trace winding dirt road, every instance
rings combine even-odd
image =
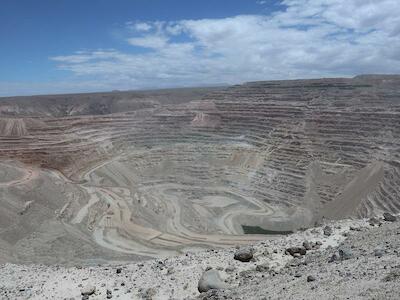
[[[142,187],[139,194],[147,196],[142,198],[141,205],[145,205],[148,197],[152,199],[154,205],[165,205],[166,209],[165,215],[160,215],[160,220],[163,220],[165,230],[162,231],[141,225],[132,218],[133,202],[131,192],[128,188],[117,186],[102,186],[92,185],[90,181],[90,174],[116,160],[115,158],[109,161],[103,162],[86,171],[83,176],[85,183],[74,183],[89,195],[87,203],[76,213],[70,222],[75,225],[83,222],[91,210],[103,201],[107,208],[96,221],[93,228],[93,238],[100,246],[120,252],[155,257],[164,257],[179,253],[185,248],[216,246],[224,247],[239,244],[245,244],[265,239],[263,235],[243,235],[235,222],[236,216],[245,214],[246,216],[259,215],[267,216],[274,213],[273,209],[265,203],[256,199],[235,193],[236,198],[241,198],[243,202],[231,199],[220,199],[220,203],[209,203],[205,200],[203,205],[201,199],[189,205],[201,206],[207,209],[207,205],[212,206],[219,206],[224,209],[224,213],[213,220],[219,227],[221,234],[196,232],[187,228],[183,223],[182,200],[164,192],[171,189],[182,190],[182,186],[178,184],[160,184],[155,187]],[[228,194],[233,192],[222,188],[212,190],[216,192]],[[256,208],[250,210],[249,205]],[[58,177],[64,177],[61,173]],[[136,193],[133,197],[138,197]]]

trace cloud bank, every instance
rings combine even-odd
[[[267,15],[242,15],[219,19],[179,20],[172,22],[130,22],[126,24],[127,34],[125,41],[133,51],[121,51],[116,49],[84,51],[50,58],[58,64],[58,68],[72,72],[78,78],[94,80],[105,89],[128,89],[182,86],[195,86],[213,84],[229,84],[257,80],[344,76],[351,76],[364,73],[400,73],[400,6],[397,0],[283,0],[283,10]]]

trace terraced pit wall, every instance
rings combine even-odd
[[[172,90],[140,93],[128,92],[82,95],[36,97],[0,100],[0,158],[14,168],[31,169],[38,174],[32,181],[4,180],[2,196],[14,199],[1,206],[0,212],[13,216],[2,224],[0,236],[4,241],[4,254],[14,250],[16,259],[29,260],[27,253],[32,250],[36,256],[42,246],[28,251],[24,241],[40,228],[43,234],[39,243],[52,245],[52,250],[65,256],[64,246],[83,243],[88,247],[84,254],[71,251],[70,257],[93,258],[170,255],[188,249],[213,245],[224,246],[266,238],[261,235],[244,235],[243,227],[255,227],[276,233],[294,231],[325,218],[338,219],[350,216],[364,217],[387,211],[398,213],[400,209],[398,193],[400,182],[399,138],[400,110],[400,76],[360,76],[353,79],[332,79],[256,82],[224,88]],[[43,187],[43,181],[53,190],[42,199],[36,194],[31,197],[21,197],[21,191],[30,194],[35,186]],[[69,232],[57,233],[57,240],[48,237],[48,224],[44,221]],[[35,221],[33,226],[26,224],[27,215]],[[39,209],[48,213],[38,214]]]

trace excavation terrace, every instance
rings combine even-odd
[[[400,76],[365,76],[348,79],[331,79],[255,82],[223,88],[178,89],[173,90],[4,98],[0,100],[0,262],[85,263],[163,257],[207,247],[226,247],[275,237],[309,227],[324,219],[341,219],[347,217],[367,217],[384,212],[399,213],[400,207],[398,195],[400,183],[400,103]]]

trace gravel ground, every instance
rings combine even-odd
[[[64,267],[66,266],[23,265],[5,264],[0,266],[0,299],[244,299],[399,299],[400,289],[400,222],[388,222],[380,220],[381,225],[372,226],[368,220],[344,220],[293,234],[289,236],[269,241],[264,241],[246,248],[217,249],[185,254],[181,256],[120,265],[107,265]],[[199,280],[205,271],[211,268],[219,273],[224,289],[213,289],[201,294],[197,290]],[[218,288],[218,280],[213,279],[212,285]],[[250,262],[243,262],[238,259],[248,260],[246,255],[250,255]],[[207,277],[204,282],[207,288]]]

